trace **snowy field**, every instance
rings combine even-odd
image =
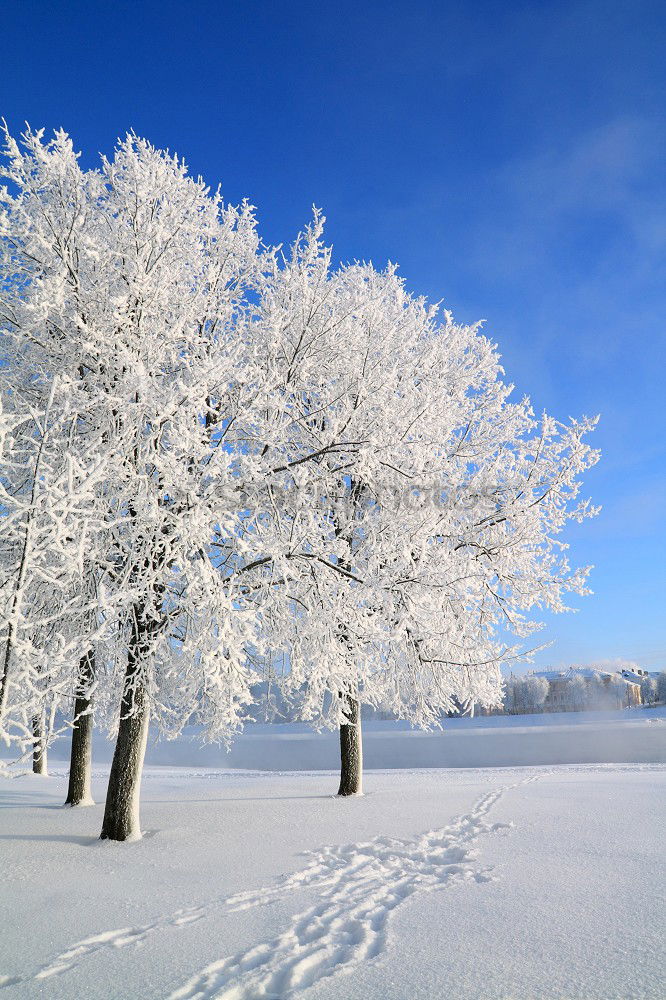
[[[261,771],[154,763],[148,765],[143,781],[142,840],[132,845],[98,841],[103,807],[63,810],[66,767],[53,759],[51,778],[17,777],[0,783],[0,834],[3,880],[0,902],[1,998],[84,998],[92,1000],[295,997],[305,1000],[438,1000],[442,998],[661,1000],[666,996],[664,869],[666,765],[654,762],[666,749],[664,710],[614,720],[568,721],[565,743],[594,726],[612,730],[616,754],[640,755],[639,729],[644,735],[644,762],[595,764],[369,770],[363,798],[337,800],[335,774],[306,763],[306,770]],[[523,735],[523,752],[538,745],[538,731],[562,728],[561,717],[543,727],[524,720],[475,720],[459,728],[501,751],[501,740]],[[272,762],[308,749],[307,734],[274,732]],[[367,750],[383,741],[392,753],[429,740],[394,731],[391,737],[367,738]],[[105,767],[95,768],[94,798],[104,801]],[[195,751],[187,744],[169,748],[174,761]],[[253,737],[267,749],[271,733],[262,730]]]

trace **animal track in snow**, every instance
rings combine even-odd
[[[491,878],[489,869],[477,866],[470,845],[480,834],[507,828],[508,824],[488,824],[484,818],[503,793],[514,785],[482,795],[471,811],[445,827],[408,840],[379,836],[367,842],[326,848],[312,854],[310,863],[300,871],[281,879],[276,885],[228,898],[226,907],[233,911],[270,903],[288,891],[314,886],[321,892],[320,902],[294,917],[290,927],[273,940],[210,964],[170,995],[169,1000],[258,1000],[262,998],[286,998],[343,969],[349,970],[380,954],[384,947],[388,917],[401,903],[416,893],[444,887],[454,882],[488,882]]]

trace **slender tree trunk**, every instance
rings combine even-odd
[[[68,791],[65,805],[76,806],[94,805],[91,792],[91,776],[93,723],[92,702],[88,695],[94,676],[94,652],[91,650],[80,659],[79,672],[73,723]]]
[[[122,841],[139,839],[141,835],[139,813],[141,776],[148,732],[149,711],[145,681],[141,675],[141,667],[147,652],[148,630],[144,621],[135,614],[129,645],[127,665],[118,734],[110,773],[101,838]]]
[[[362,773],[363,769],[360,701],[354,697],[355,691],[350,685],[339,693],[343,703],[343,714],[348,721],[340,725],[341,775],[338,796],[362,795]],[[349,557],[341,560],[341,567],[351,573],[352,565],[353,533],[350,527],[346,535],[340,528],[340,524],[336,516],[335,521],[335,535],[347,542]],[[359,504],[363,493],[363,484],[352,477],[350,481],[350,500],[355,506]],[[353,650],[346,629],[343,625],[339,638],[347,647],[349,655],[353,657]]]
[[[348,694],[344,694],[345,703],[344,710],[345,716],[349,721],[340,726],[341,775],[338,796],[362,795],[362,738],[360,708],[360,702]]]
[[[0,676],[0,727],[4,718],[6,708],[8,692],[8,680],[13,638],[14,624],[10,623],[8,629],[3,658],[2,674]]]
[[[47,775],[47,751],[45,735],[45,722],[43,714],[33,717],[32,724],[34,740],[32,766],[33,773],[40,775]]]

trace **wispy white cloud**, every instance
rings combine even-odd
[[[511,279],[553,264],[563,267],[561,256],[589,222],[597,226],[599,253],[593,269],[597,274],[609,259],[631,258],[631,270],[636,277],[650,277],[657,267],[657,257],[666,247],[666,189],[661,168],[666,147],[666,131],[660,121],[623,117],[569,136],[545,135],[537,151],[511,158],[487,174],[488,197],[472,228],[474,260],[500,279]]]

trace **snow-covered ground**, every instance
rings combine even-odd
[[[132,844],[100,843],[101,807],[64,810],[65,767],[54,762],[52,778],[27,775],[0,782],[0,854],[3,860],[0,899],[0,969],[3,999],[40,997],[97,1000],[294,997],[304,1000],[439,1000],[443,998],[662,1000],[666,996],[663,845],[666,841],[666,766],[651,762],[484,768],[371,770],[366,775],[364,798],[337,800],[335,773],[319,770],[260,772],[168,764],[147,767],[143,784],[143,840]],[[538,728],[478,719],[479,731],[527,729],[528,743]],[[93,785],[96,800],[103,801],[106,769],[98,767]],[[390,742],[410,746],[419,738],[394,732]],[[660,733],[663,751],[666,722],[647,723],[642,728]],[[656,752],[649,736],[645,753]]]

